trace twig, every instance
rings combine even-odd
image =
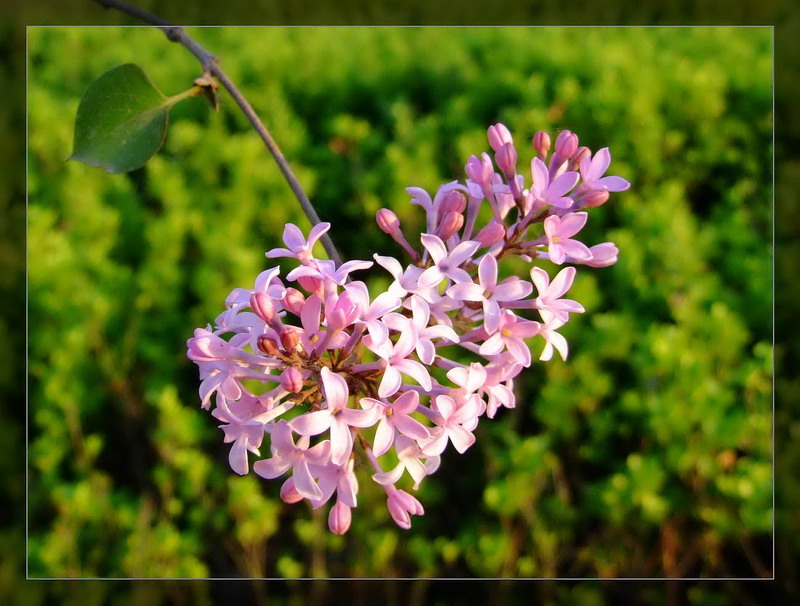
[[[120,0],[93,0],[106,8],[113,8],[161,29],[169,40],[183,45],[200,61],[204,69],[215,76],[237,103],[273,157],[308,219],[314,225],[322,222],[276,143],[249,103],[220,66],[217,58],[187,34],[183,28],[176,26],[160,17]],[[327,232],[321,239],[329,258],[338,265],[343,262]]]

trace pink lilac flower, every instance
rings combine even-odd
[[[566,213],[562,218],[551,214],[544,222],[544,228],[547,240],[549,258],[555,264],[560,265],[564,262],[567,255],[580,259],[591,259],[591,252],[584,244],[571,238],[581,230],[587,221],[588,216],[586,212]]]
[[[580,163],[580,170],[583,188],[587,190],[606,190],[612,192],[619,192],[628,190],[631,184],[626,180],[617,176],[613,176],[603,177],[610,164],[611,156],[608,147],[600,149],[593,157],[585,156]]]
[[[317,240],[330,229],[330,223],[322,222],[312,227],[307,241],[303,236],[301,230],[295,225],[290,223],[286,224],[283,236],[283,241],[289,249],[281,248],[274,249],[266,253],[267,258],[286,257],[295,258],[305,265],[309,263],[312,257],[312,249]]]
[[[321,463],[330,456],[330,441],[323,441],[309,449],[309,437],[302,437],[296,445],[292,437],[292,431],[287,422],[281,419],[271,430],[271,447],[273,454],[272,458],[259,460],[254,463],[253,468],[255,473],[267,479],[272,479],[281,475],[291,468],[294,486],[299,494],[310,500],[317,500],[322,498],[322,492],[312,477],[308,463],[315,464]]]
[[[499,328],[501,312],[499,302],[516,301],[525,297],[533,291],[530,283],[517,279],[508,280],[497,284],[498,270],[497,260],[490,254],[483,256],[478,266],[479,284],[469,283],[457,284],[448,289],[447,295],[454,299],[464,301],[481,302],[483,307],[484,325],[488,334],[494,333]]]
[[[421,242],[431,256],[433,264],[422,273],[419,279],[419,285],[425,287],[435,286],[446,277],[456,282],[471,282],[471,278],[467,272],[459,267],[477,251],[480,244],[474,241],[466,241],[459,244],[449,253],[441,239],[435,235],[421,234]]]
[[[627,189],[629,182],[619,177],[604,177],[611,158],[606,148],[593,156],[571,131],[561,131],[550,159],[550,136],[540,131],[534,137],[533,184],[524,190],[524,176],[516,173],[518,154],[509,129],[497,123],[487,133],[496,163],[486,152],[468,157],[465,181],[442,184],[433,198],[422,188],[408,188],[411,202],[425,210],[426,233],[420,235],[424,255],[409,245],[396,213],[384,208],[375,215],[379,228],[401,245],[411,262],[374,254],[373,258],[393,279],[385,290],[371,294],[365,283],[352,279],[352,273],[373,266],[373,261],[353,260],[343,263],[314,258],[313,246],[331,227],[326,222],[312,227],[307,239],[297,227],[288,223],[282,236],[286,247],[270,250],[266,257],[287,257],[299,264],[282,280],[276,267],[261,272],[251,288],[233,288],[213,323],[187,339],[187,356],[198,365],[200,405],[220,421],[233,472],[248,474],[251,456],[260,457],[266,434],[270,456],[253,462],[254,473],[269,480],[285,474],[279,497],[288,504],[308,500],[315,509],[328,505],[328,528],[339,535],[349,530],[358,491],[355,448],[360,448],[372,468],[371,477],[385,492],[390,516],[404,530],[411,526],[411,516],[425,514],[419,501],[396,486],[408,471],[415,491],[424,479],[436,471],[449,445],[461,454],[473,445],[478,424],[502,408],[515,408],[514,380],[531,362],[531,350],[524,340],[540,335],[546,341],[539,360],[550,360],[556,351],[566,360],[569,345],[558,331],[572,314],[585,311],[579,302],[563,298],[575,279],[576,267],[563,268],[551,281],[546,267],[528,267],[533,284],[513,275],[498,283],[501,262],[508,257],[603,268],[616,262],[620,251],[609,241],[589,248],[573,237],[583,228],[589,214],[609,200],[611,192]],[[516,314],[537,310],[543,323],[530,321]],[[527,235],[542,222],[545,235]],[[527,300],[535,284],[538,296]]]
[[[534,303],[546,321],[549,317],[545,314],[551,314],[555,317],[565,322],[569,319],[569,313],[583,313],[585,310],[581,304],[573,300],[567,299],[559,299],[571,288],[576,272],[575,267],[568,267],[561,270],[551,284],[547,271],[535,266],[531,271],[531,278],[537,289],[538,295]]]
[[[524,342],[524,338],[531,338],[540,332],[541,326],[538,322],[519,320],[515,314],[508,310],[504,310],[499,322],[498,330],[481,345],[479,352],[483,355],[492,355],[499,354],[506,348],[511,354],[522,366],[527,367],[531,364],[530,350]]]
[[[431,437],[430,433],[426,427],[409,414],[415,412],[419,404],[419,394],[415,391],[407,391],[397,398],[392,404],[371,398],[362,398],[360,402],[363,407],[368,408],[378,416],[379,420],[373,446],[373,451],[376,456],[381,456],[387,452],[395,440],[397,432],[416,440],[425,440]]]
[[[346,381],[339,375],[330,371],[327,367],[323,367],[320,373],[323,392],[325,396],[327,407],[319,411],[311,412],[293,419],[289,424],[292,430],[303,436],[314,436],[330,429],[330,451],[331,461],[336,465],[344,465],[352,450],[353,442],[350,427],[369,427],[374,424],[377,411],[352,409],[347,408],[349,397],[349,390]]]

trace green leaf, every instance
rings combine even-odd
[[[92,83],[84,94],[77,112],[72,159],[115,173],[129,172],[142,166],[156,153],[163,143],[166,135],[169,108],[175,103],[176,97],[167,98],[155,87],[140,67],[133,64],[125,64],[108,71]]]

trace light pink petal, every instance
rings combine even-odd
[[[552,215],[547,217],[544,221],[544,231],[548,238],[551,238],[556,235],[559,235],[561,222],[560,218],[554,215]]]
[[[560,241],[559,246],[565,254],[579,260],[586,260],[591,259],[592,253],[586,245],[574,239],[568,239]]]
[[[460,339],[455,331],[450,326],[442,325],[436,325],[429,327],[425,330],[425,334],[428,339],[439,338],[446,339],[454,343],[458,343]]]
[[[595,181],[600,179],[604,175],[610,164],[611,156],[608,147],[606,147],[601,149],[593,156],[587,176],[589,181]]]
[[[500,353],[503,349],[505,345],[504,341],[500,333],[495,333],[480,346],[479,351],[480,355],[494,355]]]
[[[572,189],[577,183],[579,179],[579,173],[572,171],[564,173],[553,180],[547,190],[547,197],[549,201],[555,198],[559,198],[563,196]]]
[[[322,433],[330,427],[332,418],[331,411],[327,409],[307,413],[300,416],[296,417],[289,422],[291,429],[298,434],[310,436]]]
[[[241,475],[244,475],[248,473],[247,440],[245,437],[241,437],[235,441],[229,453],[229,462],[233,471]]]
[[[410,458],[405,460],[406,469],[414,480],[415,484],[419,484],[428,474],[426,467],[417,459],[413,458]]]
[[[584,307],[578,302],[573,300],[566,299],[558,300],[556,308],[559,310],[570,313],[584,313],[585,311]]]
[[[337,414],[330,426],[331,460],[335,465],[344,465],[352,450],[353,443],[351,430],[347,424],[343,419],[339,419]]]
[[[253,469],[256,474],[267,479],[273,479],[285,473],[291,466],[291,461],[286,457],[273,457],[273,458],[256,461],[253,466]]]
[[[400,414],[392,416],[392,422],[398,431],[408,437],[417,440],[423,440],[431,437],[429,430],[420,422],[407,415]]]
[[[539,296],[544,296],[548,292],[549,286],[549,276],[546,271],[539,267],[533,267],[530,273],[531,278],[537,289]]]
[[[326,367],[323,367],[320,372],[322,381],[323,392],[329,409],[340,409],[346,407],[349,396],[349,391],[345,379],[338,374],[331,371]]]
[[[366,323],[367,329],[371,338],[372,338],[373,343],[380,344],[385,342],[389,336],[388,328],[381,320],[373,320]]]
[[[391,358],[393,360],[405,358],[409,353],[415,349],[418,339],[418,334],[416,328],[413,323],[409,323],[405,329],[400,333],[400,337],[394,345],[393,352]]]
[[[472,279],[470,275],[464,270],[456,267],[452,267],[444,274],[450,278],[456,283],[471,283]]]
[[[538,322],[532,321],[518,321],[511,329],[512,335],[516,338],[520,339],[533,337],[539,333],[541,326]]]
[[[463,454],[476,440],[474,435],[459,425],[455,425],[448,428],[449,438],[458,452]]]
[[[376,430],[373,446],[373,451],[376,456],[380,456],[386,453],[392,445],[395,434],[395,430],[385,417],[381,419]]]
[[[283,233],[283,240],[289,249],[296,253],[302,250],[306,245],[306,241],[300,229],[295,225],[291,223],[287,223]]]
[[[465,387],[468,392],[473,392],[485,383],[487,377],[487,373],[484,367],[476,363],[472,363],[468,375],[468,379]]]
[[[478,269],[479,278],[481,287],[486,290],[493,290],[497,283],[497,272],[498,268],[496,258],[490,254],[484,255],[479,264]]]
[[[330,440],[325,440],[304,452],[304,457],[310,464],[319,464],[328,463],[329,461],[331,445]],[[309,438],[301,438],[301,440],[306,440],[306,446]]]
[[[533,158],[531,165],[531,170],[533,179],[533,183],[539,193],[547,189],[549,185],[549,172],[545,164],[538,158]]]
[[[552,358],[553,352],[553,347],[550,341],[547,341],[545,347],[542,352],[539,358],[540,361],[548,361]]]
[[[379,472],[372,475],[372,477],[376,483],[386,486],[394,484],[399,480],[403,473],[405,466],[403,463],[398,463],[393,469],[387,472]]]
[[[525,367],[529,367],[531,363],[531,357],[529,349],[521,339],[506,339],[506,345],[509,351],[515,359],[518,362]]]
[[[404,393],[393,402],[392,408],[396,414],[408,414],[416,410],[419,403],[419,394],[415,391],[411,390]]]
[[[560,242],[559,244],[551,243],[548,249],[550,259],[554,264],[559,265],[563,264],[566,258],[566,254],[562,248]]]
[[[461,387],[465,387],[469,379],[469,372],[467,368],[463,367],[457,367],[448,371],[446,375],[452,382]]]
[[[532,284],[523,280],[510,280],[496,286],[493,291],[492,298],[497,301],[515,301],[523,298],[529,295],[532,291]]]
[[[391,257],[381,256],[374,254],[373,257],[379,265],[383,267],[398,281],[399,281],[403,273],[402,267],[399,261]]]
[[[318,331],[320,324],[320,314],[322,303],[320,297],[316,295],[311,295],[305,302],[301,311],[301,323],[304,329],[309,332]]]
[[[383,414],[381,408],[375,407],[369,409],[363,410],[347,408],[340,410],[337,416],[343,419],[350,426],[361,428],[365,428],[373,426]]]
[[[497,302],[492,300],[483,300],[484,325],[487,333],[493,333],[497,331],[500,325],[501,310]]]
[[[445,246],[441,239],[437,236],[429,234],[421,234],[421,241],[423,245],[428,251],[433,262],[438,265],[443,260],[447,257],[447,251]]]
[[[378,395],[382,398],[388,397],[396,393],[399,389],[402,383],[402,379],[398,370],[391,366],[387,366],[378,389]]]
[[[606,190],[610,192],[619,192],[628,190],[630,188],[630,184],[626,179],[616,176],[609,176],[598,180],[594,185],[595,187]]]
[[[404,359],[394,365],[399,371],[413,378],[423,387],[428,391],[432,389],[432,384],[430,376],[426,368],[418,362],[408,359]]]
[[[266,258],[291,257],[295,257],[296,255],[295,253],[287,249],[283,248],[275,248],[265,253]]]
[[[551,332],[550,335],[550,341],[560,354],[563,360],[566,360],[568,353],[568,344],[565,338],[559,333]]]
[[[441,454],[445,449],[447,444],[448,432],[442,429],[428,442],[422,447],[422,452],[428,456],[435,456]]]
[[[317,240],[330,229],[331,225],[327,222],[320,222],[314,226],[311,230],[309,234],[308,241],[307,245],[309,250],[313,247]]]
[[[468,240],[460,243],[451,252],[448,260],[450,265],[459,266],[462,264],[476,252],[480,246],[480,242]]]
[[[447,421],[456,409],[455,401],[448,396],[443,395],[436,397],[435,402],[432,407],[441,414],[445,421]]]
[[[444,275],[441,271],[438,266],[434,265],[426,269],[420,276],[417,283],[420,288],[430,288],[439,284],[444,277]]]
[[[302,458],[294,464],[293,477],[295,488],[299,494],[312,501],[321,499],[323,495],[320,489],[314,481],[309,469],[307,462]]]
[[[553,281],[551,287],[547,293],[547,298],[558,298],[567,292],[572,285],[576,272],[575,267],[567,267],[559,272]]]
[[[479,285],[470,282],[457,284],[447,289],[446,294],[451,298],[462,301],[473,301],[477,302],[483,300],[483,294],[485,289]]]
[[[430,339],[419,339],[416,348],[416,352],[419,358],[424,364],[429,365],[433,362],[436,354],[436,348]]]
[[[288,424],[285,420],[281,420],[276,425],[272,426],[270,433],[271,437],[271,444],[273,449],[280,453],[288,453],[294,450],[295,446],[292,437],[292,431]]]
[[[574,213],[568,213],[562,217],[560,226],[557,235],[563,238],[568,238],[578,233],[583,228],[587,221],[588,217],[588,213],[584,212],[576,212]]]

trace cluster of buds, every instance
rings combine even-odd
[[[225,442],[232,444],[228,461],[237,474],[249,473],[249,452],[258,457],[267,433],[270,456],[254,461],[253,472],[269,480],[288,474],[279,493],[287,504],[307,499],[315,509],[333,501],[328,518],[331,532],[346,533],[357,498],[356,458],[386,493],[388,512],[400,528],[409,529],[412,515],[424,514],[420,501],[397,484],[414,489],[439,467],[441,454],[451,445],[461,454],[472,446],[480,419],[515,406],[513,379],[532,362],[531,348],[546,362],[557,352],[566,360],[569,345],[558,331],[582,305],[564,297],[574,281],[576,264],[602,268],[616,262],[618,250],[610,241],[589,247],[575,238],[587,221],[587,209],[602,205],[612,192],[627,190],[629,182],[617,176],[603,176],[611,161],[607,147],[592,154],[569,130],[559,133],[552,156],[550,135],[541,131],[534,136],[530,187],[517,171],[517,152],[507,127],[497,123],[487,133],[494,155],[470,156],[465,168],[468,179],[443,185],[433,198],[421,188],[408,188],[412,203],[425,209],[426,229],[416,247],[409,242],[397,216],[386,208],[377,213],[377,225],[407,252],[412,262],[405,266],[395,258],[374,254],[374,260],[394,277],[389,288],[372,299],[365,283],[351,278],[351,273],[372,267],[373,261],[350,261],[340,264],[313,257],[313,245],[331,226],[324,222],[313,227],[307,240],[296,226],[288,223],[282,237],[287,248],[272,249],[266,257],[292,257],[300,264],[281,279],[279,267],[261,272],[252,289],[234,288],[213,328],[197,329],[188,343],[188,357],[200,367],[200,401],[221,423]],[[499,261],[513,254],[532,264],[529,281],[516,276],[500,278]],[[541,261],[564,267],[551,280]],[[487,223],[479,226],[479,212],[488,206]]]

